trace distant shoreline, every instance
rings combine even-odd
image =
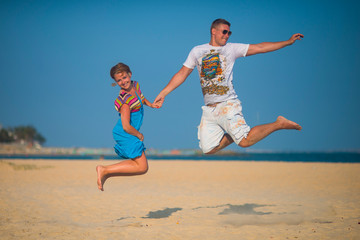
[[[99,148],[77,147],[45,147],[38,145],[32,146],[25,144],[12,144],[0,143],[0,155],[55,155],[76,155],[80,156],[87,155],[112,155],[116,156],[113,148]],[[360,154],[360,149],[338,150],[309,151],[292,151],[262,150],[247,149],[243,151],[223,150],[217,153],[216,155],[223,156],[242,156],[250,154],[283,154],[316,153],[332,154],[333,153],[349,153]],[[150,148],[146,150],[146,154],[150,156],[184,156],[182,155],[191,156],[200,156],[204,155],[200,149],[156,149]]]
[[[149,160],[194,160],[217,161],[269,161],[302,162],[332,162],[355,163],[360,163],[360,151],[350,151],[302,152],[257,151],[249,151],[239,152],[228,150],[224,150],[214,155],[206,155],[197,149],[177,149],[167,150],[147,149],[146,154]],[[0,144],[0,159],[58,159],[101,160],[122,160],[114,152],[113,148],[82,148],[78,147],[66,148],[53,147],[31,146],[23,144]]]
[[[75,147],[43,147],[39,145],[33,146],[34,145],[18,144],[0,144],[0,155],[42,155],[57,156],[61,155],[82,156],[86,155],[87,156],[95,155],[96,156],[117,156],[113,148],[97,148]],[[146,150],[146,155],[159,156],[198,156],[205,155],[198,149],[177,149],[165,150],[153,149],[151,148]],[[239,152],[228,150],[224,150],[216,155],[226,156],[231,155],[239,155],[244,154]]]
[[[360,163],[360,153],[353,153],[348,152],[344,153],[248,153],[229,155],[155,155],[147,154],[147,158],[150,160],[169,160],[174,161],[178,160],[193,161],[257,161],[280,162],[315,162],[338,163]],[[3,159],[13,160],[17,159],[22,160],[74,160],[112,160],[119,161],[124,160],[113,154],[109,155],[95,154],[20,154],[0,154],[0,160]]]

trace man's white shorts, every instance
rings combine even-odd
[[[242,113],[242,109],[241,102],[237,99],[233,99],[217,104],[215,107],[205,106],[202,107],[203,112],[200,124],[198,128],[198,133],[199,145],[204,153],[210,152],[214,148],[218,146],[225,133],[229,134],[236,144],[239,144],[241,140],[245,137],[246,138],[250,130],[250,128],[246,123]]]

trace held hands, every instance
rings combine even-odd
[[[157,108],[161,108],[163,103],[165,99],[165,97],[164,97],[159,94],[155,99],[153,103],[153,106],[154,104]]]
[[[160,106],[158,106],[158,105],[153,103],[149,103],[149,105],[148,106],[152,108],[160,108]]]
[[[145,98],[145,103],[144,101],[145,105],[147,105],[148,107],[155,108],[161,108],[156,104],[152,103],[146,99]]]
[[[289,40],[291,46],[291,44],[292,44],[297,40],[301,40],[302,37],[303,39],[304,35],[303,34],[297,33],[293,35],[292,36]]]

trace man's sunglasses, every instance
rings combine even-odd
[[[229,38],[231,36],[232,32],[227,30],[223,30],[222,33],[224,35],[228,34]]]

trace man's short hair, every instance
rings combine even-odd
[[[210,29],[210,34],[212,29],[217,27],[217,26],[221,24],[225,24],[229,26],[229,28],[231,24],[226,20],[224,19],[217,19],[213,21]]]

